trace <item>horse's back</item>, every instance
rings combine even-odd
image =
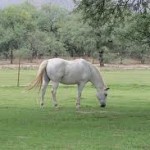
[[[50,79],[56,81],[61,82],[67,84],[75,84],[81,82],[85,82],[89,81],[91,75],[90,66],[88,62],[86,60],[82,59],[78,59],[69,61],[59,58],[48,59],[47,69],[47,73]]]

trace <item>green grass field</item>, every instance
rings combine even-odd
[[[84,88],[81,105],[81,109],[77,111],[75,107],[75,99],[77,91],[75,86],[68,86],[60,85],[57,95],[60,108],[56,109],[52,107],[52,103],[50,99],[50,87],[48,87],[45,99],[45,109],[39,109],[37,90],[26,92],[24,85],[27,85],[34,77],[37,71],[33,70],[21,70],[21,76],[20,83],[21,87],[16,87],[17,77],[17,70],[4,69],[0,71],[0,150],[149,150],[150,148],[150,70],[118,70],[112,71],[106,70],[102,70],[102,74],[106,83],[107,83],[110,89],[106,108],[100,108],[95,95],[96,92],[90,83]]]

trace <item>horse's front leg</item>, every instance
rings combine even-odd
[[[58,106],[56,97],[57,89],[59,85],[59,83],[57,82],[52,82],[52,91],[51,89],[53,103],[54,107],[57,107]]]
[[[80,107],[80,102],[82,91],[85,85],[85,83],[79,83],[78,86],[78,92],[76,104],[76,108],[79,109]]]

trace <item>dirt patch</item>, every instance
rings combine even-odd
[[[129,65],[131,64],[126,65],[120,64],[105,64],[103,68],[102,66],[101,69],[108,70],[106,69],[111,70],[115,70],[119,69],[117,70],[124,69],[122,70],[128,69],[126,70],[139,69],[150,69],[150,64],[133,64]],[[21,63],[21,69],[38,69],[39,66],[42,61],[43,60],[38,60],[40,61],[37,61],[33,63],[29,63],[25,62]],[[9,62],[7,61],[0,61],[0,69],[17,69],[19,65],[17,63],[13,64],[9,64]],[[98,68],[100,68],[99,64],[93,64]]]
[[[21,67],[21,69],[37,69],[39,65],[31,64],[23,64],[19,67]],[[15,64],[10,64],[12,65],[0,65],[0,69],[17,69],[19,66]]]
[[[150,65],[142,64],[126,65],[120,65],[114,64],[116,65],[110,64],[105,64],[105,67],[103,68],[111,70],[112,68],[112,70],[117,69],[125,69],[129,70],[136,69],[150,69]]]

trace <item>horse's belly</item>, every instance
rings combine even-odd
[[[82,74],[79,75],[75,73],[73,74],[69,73],[71,74],[68,74],[62,77],[61,81],[60,82],[64,84],[78,84],[82,82],[87,82],[88,80],[88,76],[85,74],[86,75]]]
[[[63,80],[59,81],[64,84],[77,84],[79,82],[75,79],[73,78],[69,78],[65,77],[61,79]]]

